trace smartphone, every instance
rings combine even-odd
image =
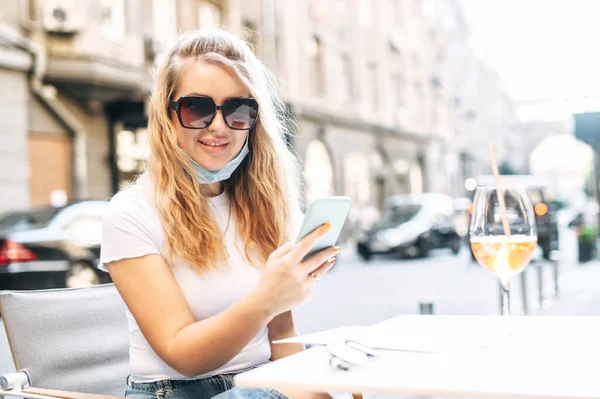
[[[318,241],[315,244],[305,258],[305,259],[317,252],[324,249],[335,245],[338,239],[350,209],[351,201],[349,197],[339,196],[331,196],[317,199],[310,203],[305,214],[303,222],[296,240],[297,243],[319,226],[326,223],[330,223],[332,228]]]

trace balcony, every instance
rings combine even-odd
[[[97,16],[96,10],[89,8],[65,9],[66,14],[57,22],[45,14],[44,21],[44,33],[42,38],[48,53],[46,81],[66,89],[79,100],[86,101],[92,100],[107,101],[146,95],[150,92],[151,84],[149,69],[153,56],[145,42],[141,26],[138,33],[133,29],[126,29],[124,13],[113,10],[103,10],[102,16]]]

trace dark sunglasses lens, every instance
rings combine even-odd
[[[182,99],[180,105],[180,111],[182,126],[190,128],[205,128],[210,124],[215,112],[215,105],[211,98],[197,97],[188,97]]]
[[[227,124],[231,129],[244,130],[250,129],[254,124],[258,116],[258,103],[252,99],[229,99],[222,109],[223,115]]]

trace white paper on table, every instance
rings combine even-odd
[[[343,327],[310,334],[302,335],[297,336],[275,341],[272,343],[299,343],[315,345],[325,345],[354,338],[351,337],[360,336],[364,330],[369,327],[364,326],[351,326],[347,327]]]
[[[477,350],[486,348],[482,342],[478,342],[468,341],[464,338],[457,336],[450,336],[446,334],[416,334],[412,332],[407,332],[404,334],[398,334],[396,330],[392,334],[382,330],[364,326],[351,326],[328,330],[316,333],[298,336],[276,341],[273,343],[298,343],[318,345],[327,345],[352,340],[375,349],[433,353],[460,352],[467,350]]]
[[[375,349],[445,354],[456,354],[477,353],[483,351],[493,351],[498,354],[532,353],[568,352],[572,355],[576,353],[585,353],[586,349],[578,347],[577,342],[564,346],[564,342],[548,341],[541,337],[510,336],[504,331],[487,331],[483,334],[471,334],[467,331],[451,331],[447,330],[427,331],[423,332],[409,329],[402,331],[397,330],[391,331],[382,328],[363,326],[350,326],[274,341],[274,343],[299,343],[317,345],[326,345],[353,340],[359,343]],[[594,348],[596,352],[600,354],[600,348]],[[591,349],[588,342],[587,351]]]

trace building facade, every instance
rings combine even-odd
[[[10,165],[0,171],[0,186],[5,194],[0,199],[0,211],[9,209],[63,202],[67,199],[88,198],[106,198],[114,191],[118,177],[116,162],[116,127],[126,125],[135,128],[145,126],[144,101],[150,91],[151,81],[148,65],[151,61],[145,38],[150,28],[142,23],[148,16],[143,5],[146,1],[83,1],[79,2],[3,0],[0,39],[5,52],[13,53],[14,65],[0,65],[4,103],[0,110],[4,114],[2,120],[13,121],[2,127],[0,134],[9,135],[2,159]]]
[[[29,82],[28,73],[33,64],[31,55],[26,51],[15,47],[5,39],[0,39],[0,100],[0,139],[3,144],[0,147],[0,190],[2,194],[0,198],[0,210],[14,208],[29,203],[30,195],[29,177],[30,171],[28,161],[29,156],[28,129]]]
[[[443,140],[443,151],[447,173],[446,180],[452,185],[446,190],[457,197],[465,192],[463,185],[466,179],[485,173],[491,173],[488,143],[491,139],[498,162],[515,171],[522,173],[527,171],[527,165],[523,162],[525,149],[519,146],[519,137],[523,132],[515,104],[508,94],[504,83],[496,71],[488,65],[470,45],[472,32],[459,0],[425,0],[424,5],[434,49],[433,62],[433,83],[435,95],[435,119],[438,123],[436,128]]]
[[[380,208],[390,194],[429,191],[458,195],[464,178],[481,166],[472,160],[487,159],[479,132],[489,130],[489,121],[475,107],[485,108],[479,75],[463,71],[476,61],[467,44],[468,36],[456,1],[442,0],[434,6],[423,0],[79,0],[0,0],[4,12],[0,17],[0,97],[0,132],[8,144],[0,148],[0,181],[0,211],[68,198],[107,198],[142,170],[146,157],[146,102],[152,86],[152,72],[179,32],[202,27],[224,26],[253,43],[256,53],[277,75],[284,99],[297,123],[297,134],[293,145],[303,164],[305,201],[324,195],[350,195],[357,215],[364,209]],[[440,23],[440,16],[456,21],[449,29]]]
[[[288,2],[263,1],[261,5],[273,7],[267,14],[273,18],[274,44],[274,56],[264,55],[264,59],[285,84],[285,96],[298,125],[298,134],[295,147],[304,164],[305,190],[307,202],[319,196],[334,194],[351,196],[356,207],[381,206],[385,197],[395,193],[420,192],[431,188],[429,174],[439,173],[429,158],[428,148],[435,135],[428,115],[431,105],[428,81],[430,68],[426,29],[420,1],[398,1],[374,2],[363,0],[341,1],[315,1],[293,0]]]

